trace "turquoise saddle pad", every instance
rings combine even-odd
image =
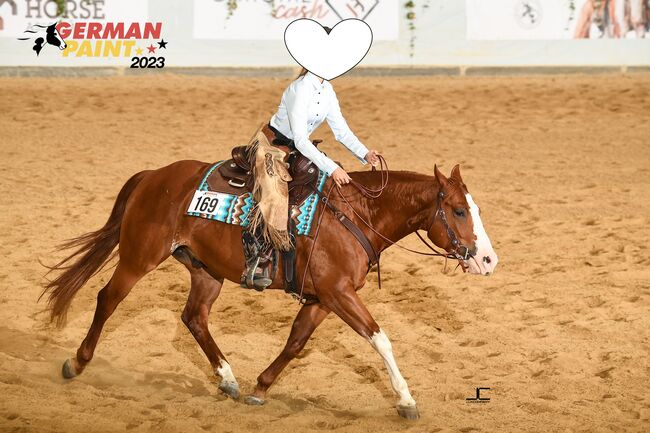
[[[237,195],[215,191],[210,191],[207,179],[224,161],[216,163],[211,167],[203,178],[186,212],[187,215],[245,227],[249,224],[249,218],[251,211],[255,205],[252,194],[247,192],[241,195]],[[296,234],[303,236],[309,236],[318,203],[318,194],[312,193],[300,203],[291,207],[290,215],[296,227]],[[317,191],[321,193],[327,177],[324,172],[320,170],[317,182]]]

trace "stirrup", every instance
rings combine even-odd
[[[256,273],[259,267],[260,257],[256,257],[247,264],[247,267],[242,275],[240,285],[244,288],[251,288],[258,291],[262,291],[273,283],[268,274],[268,266],[262,269],[262,273]]]
[[[254,283],[254,279],[259,263],[261,257],[257,256],[252,260],[247,263],[247,268],[245,272],[245,282],[247,287],[251,288],[255,287]]]
[[[245,259],[245,268],[240,280],[240,285],[244,288],[251,288],[260,291],[271,285],[273,279],[269,274],[269,265],[275,270],[277,260],[272,257],[267,258],[262,256],[262,246],[253,234],[247,231],[242,232],[242,241],[244,249]],[[260,261],[263,265],[261,274],[257,272],[260,267]],[[271,264],[265,263],[271,259]]]

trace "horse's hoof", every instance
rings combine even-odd
[[[62,367],[62,373],[63,377],[67,379],[71,379],[77,376],[77,374],[72,363],[71,359],[67,359],[64,363]]]
[[[219,389],[228,396],[236,400],[240,398],[240,392],[238,384],[235,382],[231,382],[221,381],[220,386],[219,384]]]
[[[249,405],[258,406],[265,404],[265,400],[254,396],[253,395],[249,395],[244,398],[244,402]]]
[[[406,419],[412,420],[416,420],[420,418],[419,412],[416,406],[415,405],[411,406],[405,406],[397,405],[397,411],[400,416]]]

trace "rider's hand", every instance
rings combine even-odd
[[[351,180],[350,176],[348,175],[346,171],[339,167],[330,175],[339,187],[345,184],[348,184]]]
[[[366,155],[364,158],[367,162],[376,167],[379,163],[380,162],[379,157],[379,152],[376,150],[370,150]]]

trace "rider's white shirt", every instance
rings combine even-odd
[[[271,118],[270,124],[288,138],[293,139],[297,150],[310,159],[320,169],[330,175],[339,166],[315,147],[309,138],[311,133],[326,119],[336,139],[345,146],[365,164],[364,158],[369,151],[353,133],[342,115],[337,97],[331,84],[325,80],[321,83],[319,78],[310,72],[308,73],[292,82],[283,94],[278,110]]]

